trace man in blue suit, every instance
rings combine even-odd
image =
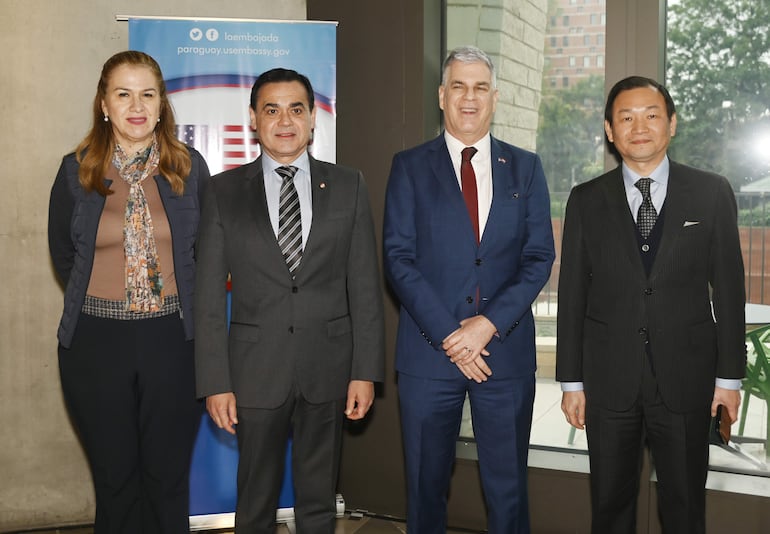
[[[408,496],[407,531],[422,534],[445,533],[447,495],[465,396],[469,394],[482,482],[487,507],[489,533],[528,533],[527,460],[534,394],[535,358],[534,323],[530,306],[549,277],[554,255],[549,196],[540,160],[536,155],[492,138],[489,131],[498,96],[493,65],[486,54],[473,46],[454,49],[444,62],[442,82],[438,94],[446,131],[433,140],[395,155],[387,188],[384,227],[384,262],[388,279],[401,305],[396,352],[396,364],[406,464]]]

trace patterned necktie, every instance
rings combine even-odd
[[[478,211],[478,200],[476,176],[472,165],[471,160],[477,151],[476,147],[467,147],[462,150],[461,169],[461,177],[462,191],[465,202],[478,244],[480,240],[480,233]]]
[[[279,220],[278,243],[292,277],[300,263],[302,255],[302,231],[300,207],[298,195],[293,178],[299,168],[292,166],[283,166],[276,168],[276,173],[283,179],[279,195]]]
[[[638,180],[635,185],[642,194],[643,200],[638,210],[637,219],[637,226],[642,237],[646,239],[649,237],[650,233],[656,222],[658,214],[652,202],[650,192],[651,180],[648,176]]]

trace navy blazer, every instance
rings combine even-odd
[[[478,245],[444,138],[443,134],[433,140],[395,155],[387,187],[384,226],[384,264],[388,279],[401,305],[397,342],[396,369],[410,375],[434,378],[460,377],[460,371],[441,351],[442,340],[459,327],[460,321],[480,312],[497,327],[497,334],[486,348],[491,354],[486,360],[496,378],[525,376],[534,372],[536,365],[532,304],[549,277],[555,255],[547,186],[539,156],[492,138],[491,153],[493,196],[488,221]]]
[[[73,337],[89,283],[93,264],[97,231],[106,198],[94,191],[86,192],[79,183],[79,166],[74,153],[64,156],[52,188],[49,207],[48,233],[49,247],[54,267],[61,282],[65,287],[64,308],[58,331],[58,339],[62,346],[69,347]],[[195,271],[194,247],[200,215],[201,198],[210,174],[205,160],[195,149],[188,147],[192,162],[192,167],[182,195],[174,194],[168,181],[159,175],[155,177],[171,230],[175,275],[186,339],[193,339],[193,316],[192,312]],[[108,186],[112,181],[106,180]]]

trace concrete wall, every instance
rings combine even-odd
[[[491,132],[500,139],[529,150],[535,150],[544,61],[543,52],[547,17],[547,0],[447,0],[447,50],[466,44],[475,45],[489,54],[497,69],[497,81],[500,94]]]
[[[242,18],[306,19],[306,0],[231,0],[217,3],[204,0],[132,1],[82,0],[0,0],[2,67],[0,78],[0,115],[3,125],[0,140],[0,530],[91,522],[94,502],[88,468],[65,411],[59,384],[55,334],[62,304],[62,293],[55,281],[48,254],[46,238],[48,194],[62,155],[72,150],[88,129],[90,109],[102,63],[113,53],[128,48],[128,23],[115,21],[115,15],[143,15]]]

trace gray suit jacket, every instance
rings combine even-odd
[[[374,233],[366,185],[359,171],[310,158],[313,211],[311,230],[295,280],[290,276],[270,223],[266,200],[261,159],[213,177],[204,197],[197,248],[198,267],[195,300],[197,394],[201,397],[232,391],[240,407],[273,408],[282,405],[295,385],[308,401],[316,403],[345,398],[350,379],[382,381],[384,373],[384,334],[382,300]],[[228,334],[225,285],[229,273],[232,281],[231,323]]]
[[[745,366],[744,325],[744,272],[736,219],[736,201],[726,178],[671,162],[661,241],[648,278],[643,267],[635,225],[626,200],[620,167],[598,178],[573,188],[567,206],[560,268],[557,351],[557,381],[583,381],[587,402],[617,410],[627,409],[637,399],[645,357],[651,356],[661,397],[669,409],[676,412],[697,410],[709,406],[713,395],[715,377],[743,378]]]

